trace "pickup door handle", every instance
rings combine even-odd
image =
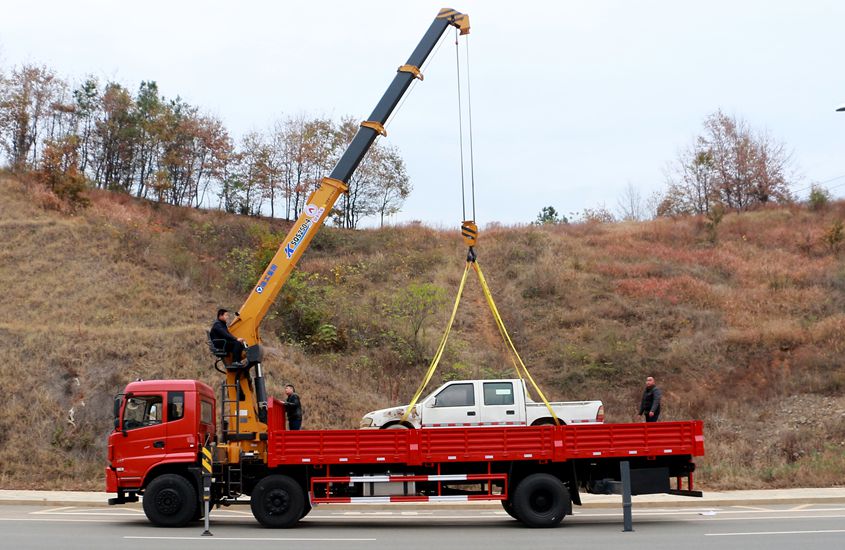
[[[515,410],[506,410],[506,414],[509,415],[513,415],[515,414]]]
[[[475,416],[476,414],[476,412],[474,411],[468,411],[467,414],[467,416]]]
[[[153,447],[158,448],[164,448],[165,446],[165,442],[162,440],[158,440],[153,443]]]

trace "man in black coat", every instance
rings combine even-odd
[[[645,422],[657,422],[661,411],[661,401],[662,393],[660,389],[656,387],[653,376],[649,376],[646,380],[646,386],[642,397],[639,415],[645,415]]]
[[[240,362],[245,348],[244,339],[235,337],[228,329],[229,315],[227,310],[223,309],[219,309],[217,313],[217,319],[213,324],[210,333],[210,337],[218,347],[220,341],[225,341],[224,347],[225,351],[231,354],[233,362]]]
[[[285,409],[289,424],[289,429],[293,431],[300,430],[301,428],[302,416],[302,408],[299,396],[295,392],[295,387],[291,384],[285,385],[285,392],[287,396],[285,403]]]

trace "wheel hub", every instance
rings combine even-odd
[[[530,504],[531,502],[531,508],[537,512],[543,513],[551,509],[554,500],[552,495],[546,491],[537,491],[531,495]]]
[[[164,489],[157,494],[155,499],[156,507],[162,514],[169,515],[175,514],[182,506],[182,500],[178,492],[173,489]]]
[[[290,505],[290,499],[287,491],[279,489],[275,489],[268,493],[265,498],[267,512],[271,515],[280,515],[285,513],[288,509]]]

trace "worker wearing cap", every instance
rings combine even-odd
[[[220,308],[217,313],[217,319],[213,324],[210,333],[210,337],[212,341],[220,340],[225,341],[224,350],[231,354],[233,362],[240,362],[246,346],[244,338],[238,338],[231,333],[228,329],[229,316],[228,310]]]

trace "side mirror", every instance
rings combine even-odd
[[[122,402],[122,394],[118,394],[114,399],[113,404],[113,409],[114,427],[115,429],[119,428],[120,424],[120,410]]]
[[[424,407],[427,408],[434,408],[432,407],[436,406],[436,398],[429,400],[424,403]]]

